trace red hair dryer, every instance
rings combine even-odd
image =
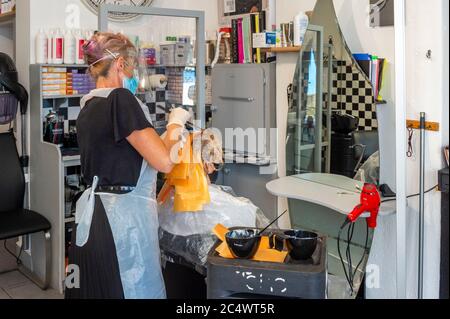
[[[381,202],[381,198],[377,189],[375,185],[371,184],[365,184],[362,190],[360,200],[360,204],[355,207],[351,213],[347,216],[347,220],[346,224],[356,222],[360,216],[364,213],[369,212],[370,216],[367,220],[368,227],[374,229],[377,227],[377,219]]]

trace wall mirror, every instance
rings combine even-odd
[[[353,178],[363,163],[378,150],[378,125],[375,102],[372,85],[368,77],[354,58],[346,42],[340,27],[332,0],[318,0],[316,4],[310,20],[310,27],[299,55],[291,90],[288,115],[287,150],[287,176],[311,173],[330,173]],[[343,123],[335,118],[345,114],[345,119],[353,123],[353,132],[348,123],[344,131],[336,132],[336,123]]]
[[[292,85],[289,92],[288,130],[286,143],[287,175],[308,181],[341,189],[344,197],[349,192],[358,193],[363,183],[354,179],[360,163],[378,150],[378,126],[375,101],[371,82],[354,58],[347,45],[336,16],[333,0],[318,0],[311,17],[309,28],[299,55]],[[330,276],[329,295],[333,298],[350,298],[355,296],[350,293],[348,284],[339,256],[337,239],[339,227],[345,216],[319,205],[299,200],[288,200],[292,226],[301,229],[312,230],[327,234],[328,256],[328,268]],[[363,279],[373,235],[372,231],[366,231],[366,222],[360,219],[355,225],[353,238],[347,249],[356,263],[350,267],[357,271],[353,282],[354,290],[358,291]],[[353,119],[353,129],[342,130],[337,125],[339,115]],[[363,152],[357,144],[366,145]],[[371,139],[375,140],[369,143],[364,139]],[[362,153],[363,160],[359,161]]]

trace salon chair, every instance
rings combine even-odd
[[[375,153],[379,150],[379,138],[378,131],[374,130],[375,131],[358,131],[353,133],[353,141],[354,143],[351,148],[353,149],[354,158],[357,162],[354,172],[356,173],[365,162]]]
[[[50,233],[51,225],[49,221],[41,215],[30,210],[24,209],[25,182],[24,173],[21,165],[14,135],[12,131],[5,133],[0,133],[0,241],[11,239],[15,239],[18,237],[38,233],[42,233],[44,238],[45,257],[45,265],[44,278],[42,279],[21,265],[19,257],[16,257],[19,265],[19,271],[44,290],[49,286],[51,262],[51,240]]]
[[[378,131],[355,131],[355,132],[343,134],[344,133],[334,133],[332,136],[332,147],[331,170],[331,174],[341,175],[353,178],[360,168],[367,160],[372,155],[379,150],[379,142]]]

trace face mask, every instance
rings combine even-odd
[[[139,83],[137,76],[134,76],[130,78],[126,77],[123,80],[123,88],[127,89],[134,95],[136,94],[138,89]]]

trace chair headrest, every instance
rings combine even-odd
[[[11,57],[4,53],[0,52],[0,91],[5,91],[10,93],[14,95],[20,103],[21,111],[22,115],[26,114],[28,105],[28,93],[24,87],[18,82],[18,75],[16,67],[14,62]]]

